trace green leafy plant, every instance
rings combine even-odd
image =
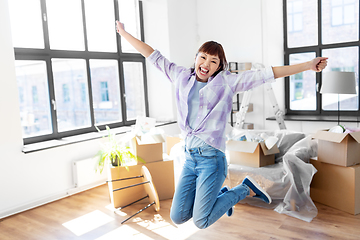
[[[130,151],[130,147],[125,146],[124,144],[119,142],[115,139],[115,134],[110,133],[110,127],[106,126],[108,133],[108,137],[107,135],[108,141],[102,145],[100,150],[97,155],[98,159],[96,166],[95,171],[99,170],[101,174],[104,168],[105,164],[112,164],[112,166],[124,166],[128,171],[128,165],[134,165],[134,162],[139,161],[145,163],[143,159],[135,155]],[[101,131],[95,126],[99,132]],[[102,137],[106,139],[106,136]]]

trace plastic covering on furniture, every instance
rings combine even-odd
[[[313,176],[317,170],[309,162],[310,158],[317,156],[317,142],[304,134],[303,133],[293,132],[287,130],[269,131],[247,130],[254,134],[260,134],[265,131],[267,135],[272,135],[278,137],[277,145],[280,151],[275,157],[276,164],[259,168],[255,168],[232,164],[228,160],[228,175],[225,184],[231,187],[233,187],[241,183],[245,176],[249,175],[253,178],[266,190],[273,200],[272,204],[267,204],[255,198],[248,197],[238,203],[254,205],[265,208],[273,209],[278,212],[309,222],[317,215],[317,209],[310,197],[310,184]],[[182,142],[175,145],[172,149],[170,155],[174,159],[175,179],[175,185],[179,176],[185,159],[184,154],[184,143]]]

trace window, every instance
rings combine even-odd
[[[94,115],[96,124],[102,124],[114,122],[121,122],[123,118],[122,106],[122,101],[126,94],[116,90],[120,88],[119,78],[119,74],[118,61],[112,60],[95,59],[91,59],[90,62],[91,80],[91,84],[93,87],[93,103]],[[143,87],[140,90],[140,95],[143,94]],[[144,116],[144,112],[139,114]],[[130,120],[129,116],[126,117]],[[125,106],[128,106],[127,102]]]
[[[69,88],[68,84],[64,84],[62,85],[63,91],[63,99],[64,103],[69,102],[70,102],[70,99]]]
[[[32,86],[32,94],[33,98],[31,99],[33,99],[33,103],[35,104],[38,103],[39,99],[38,101],[38,95],[37,86]]]
[[[331,3],[331,18],[332,26],[338,26],[348,24],[354,24],[355,22],[355,0],[332,0]]]
[[[101,101],[105,102],[109,101],[109,97],[108,88],[107,82],[100,82],[101,86]]]
[[[287,25],[287,31],[288,47],[295,47],[316,45],[318,40],[317,31],[317,9],[316,2],[314,1],[293,0],[288,2],[286,7],[287,11],[286,13]]]
[[[144,82],[140,80],[143,78],[143,65],[137,62],[123,62],[124,69],[125,85],[125,95],[127,106],[126,111],[129,118],[135,120],[136,116],[141,115],[141,113],[145,111],[145,104],[144,97],[140,92],[143,87],[144,89]]]
[[[284,44],[285,54],[285,64],[294,64],[308,61],[318,56],[329,57],[328,65],[324,72],[329,71],[350,71],[355,72],[358,76],[359,66],[359,1],[351,0],[321,0],[317,1],[305,0],[301,1],[303,15],[313,19],[308,22],[304,16],[303,23],[303,28],[298,31],[294,31],[294,6],[299,1],[293,0],[284,0],[285,9],[284,16],[285,23],[284,32],[285,40]],[[285,83],[285,94],[286,113],[293,115],[336,115],[338,96],[335,94],[319,94],[322,74],[311,71],[305,71],[305,72],[288,77]],[[360,113],[359,108],[359,99],[358,95],[341,95],[339,96],[342,115],[357,115]]]
[[[301,31],[303,28],[303,16],[302,11],[303,13],[302,5],[302,1],[291,1],[293,2],[289,2],[288,7],[288,32],[292,32]]]
[[[86,92],[87,94],[86,85],[85,83],[80,83],[80,86],[81,90],[80,88],[81,98],[81,102],[85,103],[86,101],[87,96]]]
[[[9,4],[15,59],[17,83],[19,91],[20,113],[24,140],[25,144],[60,138],[95,131],[97,126],[104,130],[106,124],[112,128],[134,124],[137,116],[148,116],[148,109],[146,87],[145,58],[130,45],[118,36],[115,29],[115,20],[120,19],[125,23],[128,31],[139,39],[143,39],[142,4],[139,0],[35,0],[11,0]],[[24,18],[28,27],[24,28]]]
[[[20,86],[18,87],[19,95],[19,100],[20,104],[24,103],[24,88]]]

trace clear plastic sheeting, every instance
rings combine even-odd
[[[276,164],[258,168],[249,167],[233,164],[229,164],[228,169],[228,176],[224,183],[232,188],[241,183],[247,174],[257,181],[260,186],[266,190],[273,200],[272,204],[267,204],[256,198],[248,197],[238,203],[246,203],[255,206],[272,209],[279,213],[284,214],[309,222],[317,215],[317,209],[310,197],[310,184],[314,175],[317,170],[309,162],[310,158],[317,156],[317,142],[304,134],[285,130],[277,131],[262,131],[271,136],[275,136],[280,140],[276,143],[280,151],[276,156]],[[185,160],[184,153],[184,143],[178,143],[171,149],[170,157],[174,159],[175,179],[176,184]],[[250,130],[254,134],[261,134],[261,131]]]
[[[310,197],[310,184],[313,176],[317,171],[313,165],[304,162],[294,154],[289,153],[284,156],[284,168],[286,172],[286,178],[290,179],[291,184],[283,200],[275,209],[275,211],[309,222],[316,216],[318,212],[316,207]]]
[[[227,179],[227,184],[233,187],[241,183],[244,178],[249,175],[253,178],[266,190],[273,200],[273,203],[269,205],[255,199],[249,197],[240,202],[261,207],[271,208],[280,213],[284,214],[309,222],[317,215],[317,209],[310,197],[310,184],[313,176],[317,171],[309,162],[310,158],[317,156],[317,144],[316,140],[312,140],[310,136],[306,136],[302,133],[292,132],[282,130],[273,132],[265,132],[269,135],[273,135],[279,138],[277,145],[281,153],[276,154],[276,164],[259,168],[255,168],[231,164],[229,166],[229,173]]]

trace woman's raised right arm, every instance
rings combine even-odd
[[[154,51],[154,50],[152,47],[138,39],[132,36],[132,35],[125,31],[124,26],[124,24],[119,22],[120,21],[116,21],[116,24],[117,32],[123,37],[140,53],[146,58],[150,56]]]

